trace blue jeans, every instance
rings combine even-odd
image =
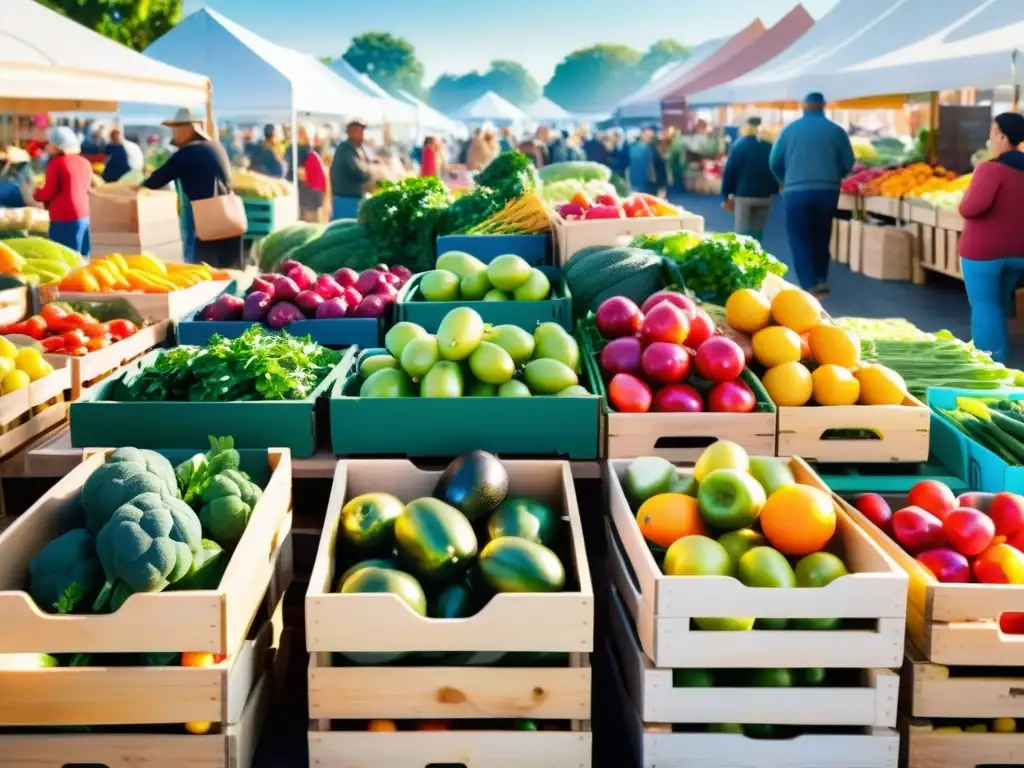
[[[977,348],[989,353],[997,362],[1006,362],[1010,353],[1010,341],[1005,319],[1013,312],[1014,289],[1024,272],[1024,256],[980,261],[976,260],[960,259],[967,294],[971,309],[971,333],[973,342]]]
[[[345,219],[353,219],[358,217],[358,211],[363,198],[360,197],[353,197],[333,195],[332,220]]]
[[[74,250],[85,256],[89,255],[91,250],[90,227],[90,219],[86,217],[74,221],[66,222],[50,222],[48,235],[51,240]]]
[[[827,283],[830,258],[829,249],[832,221],[838,206],[839,190],[816,189],[787,192],[783,194],[787,234],[799,283],[802,288],[809,289]]]

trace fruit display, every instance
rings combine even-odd
[[[572,195],[568,201],[558,206],[557,211],[560,218],[567,221],[584,221],[610,219],[662,217],[672,216],[679,217],[683,210],[654,195],[637,193],[621,198],[613,190],[602,193],[591,199],[585,191],[581,190]]]
[[[163,294],[185,289],[207,281],[232,279],[230,273],[202,264],[182,264],[162,261],[148,254],[130,255],[113,254],[92,259],[87,263],[65,273],[60,280],[60,290],[67,293],[141,292],[155,294]]]
[[[379,265],[360,274],[348,268],[342,268],[333,275],[324,274],[318,275],[308,267],[291,260],[284,260],[278,264],[275,272],[258,275],[248,289],[244,299],[229,293],[222,294],[197,314],[198,320],[263,323],[271,328],[280,329],[300,320],[381,317],[396,299],[398,291],[412,275],[404,267]]]
[[[954,409],[938,409],[956,429],[997,456],[1001,460],[1014,467],[1024,465],[1024,401],[978,395],[974,397],[957,397]]]
[[[386,492],[366,492],[344,501],[337,533],[338,560],[334,579],[335,591],[343,595],[385,593],[396,595],[412,612],[430,620],[464,619],[477,614],[496,593],[553,593],[565,590],[567,577],[560,552],[561,512],[534,498],[515,495],[506,467],[492,454],[476,451],[457,457],[438,478],[430,496],[403,499]],[[493,664],[506,654],[490,653],[437,652],[423,655],[424,659],[436,664]],[[344,653],[349,660],[361,664],[384,664],[400,659],[404,653]]]
[[[623,478],[623,490],[634,512],[637,526],[666,576],[684,577],[713,575],[735,578],[750,588],[823,588],[849,571],[832,542],[837,528],[837,512],[831,496],[818,488],[798,483],[785,459],[749,456],[738,444],[719,440],[703,452],[691,471],[680,470],[663,458],[644,457],[631,461]],[[706,631],[749,631],[755,629],[837,629],[841,619],[796,619],[733,617],[729,618],[694,618],[697,628]]]
[[[755,289],[743,289],[732,294],[725,304],[726,319],[731,329],[749,335],[754,360],[759,367],[761,382],[777,406],[798,407],[813,404],[821,406],[880,405],[901,405],[907,397],[906,385],[898,373],[881,364],[862,362],[861,343],[855,333],[836,325],[825,316],[818,300],[805,291],[790,286],[770,298]]]
[[[78,311],[66,303],[53,302],[43,306],[39,314],[0,328],[0,335],[17,335],[27,337],[38,342],[40,350],[48,354],[59,354],[79,357],[105,348],[138,332],[140,326],[131,319],[117,318],[102,322],[88,312]]]
[[[0,274],[9,275],[27,284],[49,284],[59,281],[84,263],[83,257],[75,251],[44,237],[20,237],[0,240]]]
[[[860,194],[867,197],[878,196],[900,199],[909,196],[913,192],[927,185],[934,179],[944,182],[956,180],[957,175],[941,166],[932,166],[922,162],[917,162],[897,168],[869,168],[856,171],[841,182],[841,192]]]
[[[49,223],[49,215],[45,209],[36,207],[22,207],[20,208],[0,208],[0,239],[19,238],[31,236],[46,237],[48,233]]]
[[[750,414],[757,406],[757,396],[741,378],[745,368],[744,352],[736,342],[717,334],[713,322],[694,302],[682,294],[670,291],[653,293],[640,308],[628,298],[617,296],[603,301],[594,317],[595,328],[603,341],[596,350],[598,368],[605,382],[609,408],[621,413],[671,412],[690,413],[705,411]]]
[[[6,395],[29,386],[33,382],[38,381],[53,373],[54,369],[51,363],[44,359],[43,354],[33,346],[17,346],[4,336],[0,336],[0,395]]]
[[[950,179],[945,176],[933,176],[911,190],[906,194],[907,198],[918,199],[930,204],[934,207],[949,210],[957,208],[966,190],[970,184],[973,174],[967,174]]]
[[[592,397],[579,383],[580,351],[575,339],[557,323],[541,323],[531,334],[514,325],[485,325],[479,314],[471,307],[459,307],[447,313],[435,334],[430,334],[419,325],[405,321],[395,324],[387,333],[385,339],[386,352],[364,358],[358,372],[362,380],[358,396],[366,398],[423,397],[433,398],[558,396],[563,397]]]
[[[292,184],[285,180],[264,175],[254,171],[237,168],[231,168],[231,181],[234,192],[243,199],[260,200],[271,200],[292,194],[293,190]]]
[[[540,269],[533,267],[523,258],[515,254],[506,254],[498,256],[487,265],[466,252],[450,251],[438,257],[434,270],[426,272],[419,276],[417,285],[419,297],[429,302],[478,301],[542,301],[551,297],[552,289],[548,276]]]
[[[588,312],[595,312],[605,299],[615,296],[622,296],[640,305],[652,294],[665,287],[671,281],[667,280],[664,259],[648,249],[594,246],[579,250],[570,257],[563,266],[563,276],[571,294],[574,317],[585,317]]]

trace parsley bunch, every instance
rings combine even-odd
[[[358,222],[370,232],[378,249],[378,261],[406,266],[414,272],[426,271],[433,268],[435,257],[435,243],[441,218],[454,199],[449,190],[438,177],[409,178],[396,182],[381,182],[376,192],[361,204]]]

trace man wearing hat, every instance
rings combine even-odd
[[[333,220],[356,218],[361,202],[365,195],[366,186],[374,177],[371,171],[372,162],[369,158],[363,145],[366,125],[362,120],[354,118],[347,125],[347,139],[338,146],[334,154],[330,170],[330,177],[333,196]]]
[[[770,169],[783,188],[787,233],[797,275],[801,287],[821,297],[828,294],[829,245],[832,223],[837,208],[841,182],[853,167],[855,159],[849,137],[841,127],[826,118],[824,113],[825,99],[821,93],[813,92],[804,97],[803,116],[787,126],[775,142],[770,155]]]
[[[142,184],[149,189],[161,189],[174,182],[178,182],[185,197],[189,203],[232,192],[232,188],[229,162],[225,150],[205,133],[202,120],[187,109],[179,109],[173,118],[161,124],[173,130],[172,143],[177,149],[162,166],[158,168]],[[206,242],[197,240],[190,206],[186,205],[183,209],[185,249],[185,260],[190,263],[205,262],[217,267],[229,267],[241,264],[242,237]]]

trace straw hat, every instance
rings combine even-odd
[[[205,132],[203,118],[198,117],[193,115],[190,109],[186,108],[179,108],[175,113],[174,117],[161,123],[162,126],[171,127],[191,125],[199,136],[205,140],[209,140],[209,136]]]

